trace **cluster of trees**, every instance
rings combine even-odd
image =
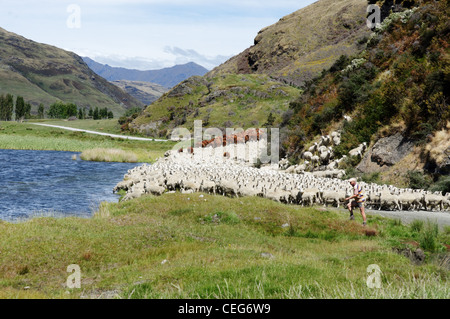
[[[18,120],[31,117],[31,104],[25,102],[23,97],[19,96],[17,97],[14,103],[14,98],[12,94],[0,95],[0,120],[4,121],[8,121],[12,120],[13,113],[15,115],[15,119]]]
[[[103,108],[99,109],[97,106],[94,110],[92,109],[89,110],[88,115],[88,116],[93,118],[94,120],[103,119],[110,119],[114,118],[113,112],[108,110],[108,108]]]
[[[77,117],[80,119],[93,118],[94,120],[105,119],[110,119],[114,118],[114,114],[105,107],[100,109],[97,107],[94,109],[89,109],[89,111],[85,108],[78,108],[76,104],[70,103],[66,104],[62,102],[56,102],[51,105],[47,114],[51,118],[64,118]]]
[[[47,114],[49,118],[53,118],[58,119],[74,117],[78,115],[78,108],[76,104],[70,103],[66,104],[62,102],[56,102],[52,104],[51,104]]]
[[[57,119],[64,119],[72,117],[78,117],[78,119],[84,119],[91,118],[95,120],[104,119],[110,119],[114,118],[114,113],[106,108],[98,108],[92,109],[82,108],[73,103],[56,102],[51,105],[46,114],[45,107],[41,102],[37,109],[37,115],[31,115],[31,104],[26,102],[23,97],[19,96],[14,100],[14,96],[10,94],[5,95],[0,95],[0,121],[11,121],[15,114],[15,120],[34,118],[43,119],[46,115],[50,118]]]

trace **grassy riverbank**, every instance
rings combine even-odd
[[[9,122],[0,122],[0,149],[37,150],[45,150],[66,151],[81,152],[93,149],[115,149],[136,154],[138,162],[152,162],[163,155],[167,150],[171,149],[174,144],[173,142],[133,141],[96,135],[80,132],[73,132],[55,128],[39,126],[25,123]],[[95,130],[94,124],[85,123],[78,120],[78,124],[83,123],[87,125],[86,127],[79,127],[71,123],[72,127]],[[53,122],[49,122],[49,124],[59,125],[63,123]],[[107,130],[108,133],[113,133],[112,128],[111,131]]]
[[[406,227],[395,221],[369,215],[368,228],[361,227],[360,221],[348,221],[345,211],[289,206],[260,198],[231,198],[201,194],[184,195],[177,193],[158,197],[148,196],[122,203],[103,204],[92,219],[70,218],[39,218],[16,224],[0,223],[0,298],[190,298],[450,298],[448,263],[443,257],[450,242],[450,229],[435,233],[419,222]],[[424,264],[416,265],[403,255],[394,252],[393,248],[414,248],[423,244],[427,257]],[[72,264],[80,265],[81,272],[81,289],[69,289],[66,285],[68,276],[67,267]],[[380,289],[369,289],[366,284],[368,276],[367,267],[376,263],[382,271]],[[426,242],[433,242],[435,246],[426,246]]]

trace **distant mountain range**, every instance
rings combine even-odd
[[[81,107],[93,108],[97,107],[102,108],[106,107],[111,110],[117,115],[124,113],[126,109],[144,106],[141,102],[96,74],[88,67],[81,57],[72,52],[66,51],[53,46],[36,42],[0,28],[0,95],[9,93],[15,96],[21,96],[32,105],[32,114],[37,110],[37,105],[43,103],[47,109],[51,103],[62,101],[66,103],[74,103]]]
[[[118,81],[122,80],[155,83],[167,88],[171,88],[192,76],[204,76],[208,71],[207,69],[193,62],[188,63],[158,70],[149,70],[145,71],[122,68],[123,67],[114,67],[96,62],[88,57],[83,57],[84,62],[96,73],[109,81]]]
[[[142,102],[146,105],[150,105],[163,95],[163,94],[169,90],[169,89],[162,86],[158,84],[147,82],[133,81],[121,80],[119,81],[111,81],[111,83],[119,87],[129,94],[136,98]]]

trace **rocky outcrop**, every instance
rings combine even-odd
[[[365,173],[374,172],[381,172],[398,163],[414,149],[414,142],[406,138],[400,133],[396,133],[396,134],[380,139],[369,149],[356,169]]]

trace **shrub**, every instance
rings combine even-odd
[[[434,192],[436,191],[444,193],[450,193],[450,176],[441,176],[437,182],[433,185],[430,188],[430,190]]]
[[[420,247],[424,249],[432,252],[436,251],[438,247],[438,243],[437,239],[439,232],[438,225],[433,223],[428,222],[425,228],[422,232],[420,237],[419,240]]]
[[[363,174],[361,178],[365,183],[373,183],[380,184],[382,183],[381,179],[381,175],[380,172],[374,172],[376,173]]]
[[[419,233],[423,230],[425,224],[424,221],[420,220],[414,220],[410,225],[410,227],[411,231]]]
[[[408,171],[407,174],[408,187],[414,189],[427,189],[430,187],[431,183],[431,178],[426,175],[420,171]]]
[[[217,224],[223,223],[232,225],[240,223],[240,219],[236,213],[232,211],[227,211],[225,212],[218,212],[209,214],[205,216],[202,220],[205,222]]]

